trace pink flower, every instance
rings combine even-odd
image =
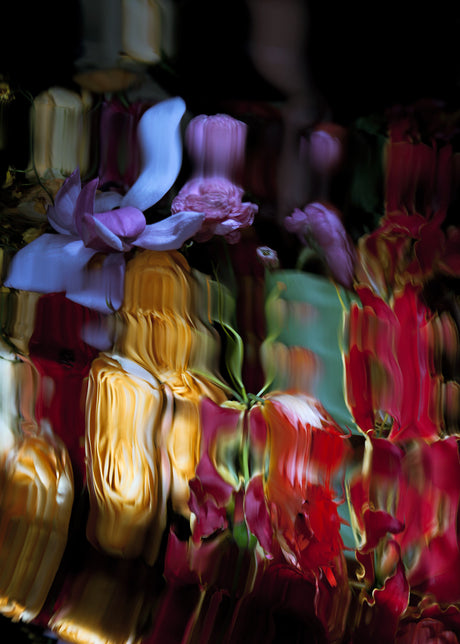
[[[295,209],[291,216],[285,219],[285,226],[288,231],[297,234],[302,243],[314,246],[323,256],[335,280],[347,288],[352,288],[355,259],[355,250],[349,237],[335,208],[318,202],[314,202],[307,205],[303,210]]]
[[[243,189],[237,186],[230,181],[222,177],[192,179],[186,183],[172,202],[172,213],[187,211],[201,213],[205,215],[201,228],[195,236],[196,240],[200,242],[207,241],[214,235],[223,235],[229,243],[235,243],[239,241],[240,235],[240,229],[248,227],[253,223],[254,216],[258,209],[257,205],[249,202],[242,202]]]
[[[244,166],[244,160],[247,128],[246,124],[225,114],[208,115],[200,115],[191,120],[187,128],[185,140],[188,152],[194,163],[194,172],[195,176],[209,177],[220,176],[237,182],[241,179]]]

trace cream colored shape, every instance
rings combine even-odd
[[[122,46],[125,53],[136,61],[147,63],[154,63],[159,61],[161,52],[162,20],[161,9],[157,0],[123,0],[122,5]]]

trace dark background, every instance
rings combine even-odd
[[[366,3],[364,11],[358,2],[329,2],[323,0],[308,2],[311,21],[309,46],[305,54],[309,61],[317,84],[328,100],[337,119],[344,121],[393,104],[410,102],[418,98],[433,97],[455,103],[459,97],[459,69],[460,9],[457,4],[441,0],[425,4],[390,0],[384,3]],[[249,56],[250,16],[245,0],[174,0],[178,15],[178,50],[176,60],[169,61],[174,73],[167,74],[161,67],[152,67],[150,73],[159,78],[198,105],[217,103],[223,98],[238,98],[266,100],[282,100],[282,96],[257,74]],[[71,86],[75,61],[81,53],[81,13],[79,0],[44,0],[39,3],[10,2],[1,7],[2,35],[0,39],[0,72],[8,76],[12,83],[35,94],[53,85]]]

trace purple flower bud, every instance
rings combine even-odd
[[[332,275],[337,282],[348,288],[352,288],[355,258],[355,249],[343,225],[337,210],[331,206],[327,206],[317,201],[306,206],[303,210],[295,209],[291,216],[285,219],[285,226],[288,231],[297,234],[301,242],[306,245],[311,243],[318,248],[323,255]]]

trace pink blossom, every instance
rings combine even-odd
[[[239,241],[240,235],[240,229],[248,227],[253,223],[254,216],[259,208],[251,202],[242,202],[243,189],[237,186],[230,181],[222,177],[192,179],[186,183],[172,202],[172,213],[187,211],[201,213],[205,215],[201,228],[195,236],[196,240],[200,242],[207,241],[214,235],[223,235],[229,243],[235,243]]]

